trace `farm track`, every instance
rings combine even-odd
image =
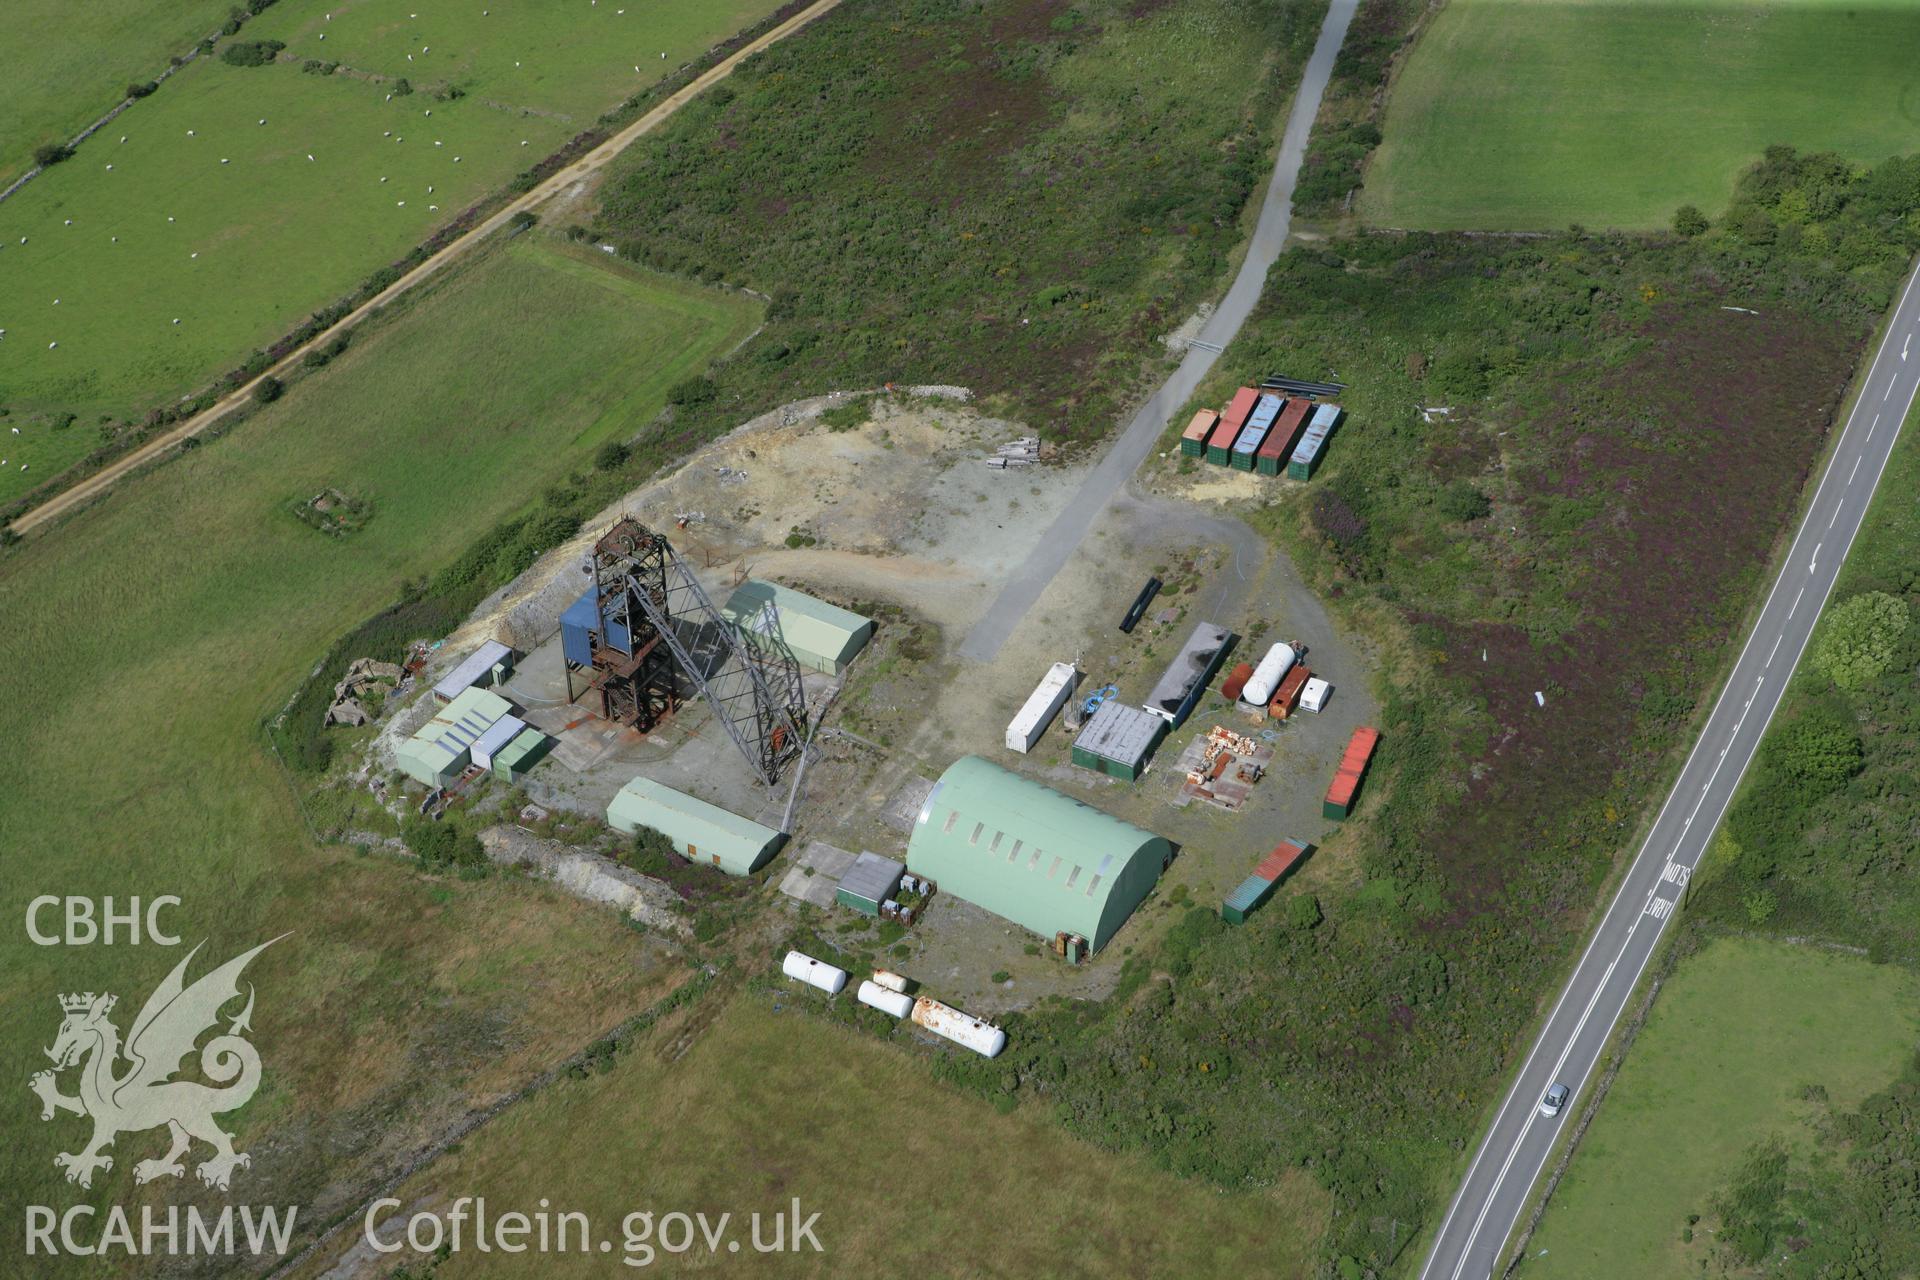
[[[100,496],[127,475],[159,459],[249,404],[255,387],[268,378],[284,375],[296,369],[305,355],[474,252],[519,213],[533,210],[598,172],[634,142],[661,126],[683,107],[732,73],[745,60],[795,33],[840,5],[841,0],[820,0],[738,50],[663,101],[632,124],[502,208],[354,310],[341,321],[290,351],[285,357],[208,408],[179,424],[172,430],[18,516],[9,527],[22,536]]]

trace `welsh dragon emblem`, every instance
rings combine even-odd
[[[61,1110],[92,1119],[93,1137],[79,1152],[54,1156],[68,1181],[90,1188],[95,1170],[111,1170],[114,1160],[103,1152],[119,1134],[167,1126],[172,1144],[163,1158],[142,1160],[134,1168],[136,1183],[185,1174],[182,1158],[196,1139],[215,1150],[194,1172],[206,1186],[226,1190],[235,1169],[250,1164],[250,1157],[234,1150],[231,1137],[214,1122],[214,1115],[238,1109],[253,1097],[262,1078],[259,1054],[246,1038],[255,1001],[249,984],[244,1008],[199,1051],[200,1072],[215,1085],[172,1079],[205,1030],[218,1026],[221,1008],[240,996],[239,978],[247,964],[278,937],[237,957],[186,986],[183,977],[199,946],[187,955],[155,990],[133,1022],[123,1047],[118,1029],[110,1019],[118,998],[110,994],[70,994],[59,997],[65,1016],[53,1046],[46,1051],[54,1068],[36,1073],[28,1084],[43,1102],[42,1120],[51,1120]],[[57,1073],[79,1067],[78,1095],[59,1093]]]

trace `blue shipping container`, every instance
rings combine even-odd
[[[1248,420],[1247,427],[1259,427],[1263,432],[1273,424],[1283,408],[1284,400],[1280,397],[1272,395],[1265,395],[1260,398]]]

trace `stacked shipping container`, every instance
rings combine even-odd
[[[1347,747],[1336,775],[1323,801],[1323,817],[1332,820],[1342,820],[1351,813],[1358,788],[1379,738],[1378,730],[1364,726],[1356,729]]]

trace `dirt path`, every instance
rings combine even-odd
[[[252,391],[262,379],[291,373],[308,352],[476,250],[518,212],[533,210],[599,171],[636,140],[654,130],[700,94],[723,79],[748,58],[796,32],[839,5],[842,0],[820,0],[729,56],[607,141],[504,207],[353,311],[338,324],[296,348],[277,363],[214,404],[163,435],[13,520],[10,528],[23,535],[98,496],[129,473],[148,464],[250,403]]]

